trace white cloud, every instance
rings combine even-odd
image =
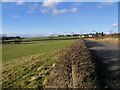
[[[105,2],[101,2],[98,6],[99,7],[96,7],[100,9],[105,7],[106,6],[110,6],[114,4],[116,2],[113,0],[106,0]]]
[[[51,8],[55,8],[60,2],[60,0],[54,0],[50,1],[48,0],[44,0],[43,5],[43,7]]]
[[[118,23],[115,23],[111,26],[116,27],[120,26],[119,25]]]
[[[106,2],[101,3],[104,5],[112,5],[116,2],[113,0],[106,0]]]
[[[50,12],[50,13],[55,15],[65,13],[72,12],[70,13],[75,12],[79,9],[76,8],[80,5],[78,3],[74,3],[72,6],[72,8],[71,8],[57,9],[57,7],[61,2],[61,0],[54,0],[50,1],[48,0],[44,0],[43,5],[42,3],[42,7],[40,11],[42,12],[40,13],[45,13]]]
[[[58,9],[53,9],[52,12],[52,14],[57,14],[55,15],[60,14],[67,12],[67,9],[63,9],[57,10]]]
[[[19,18],[19,16],[17,15],[8,15],[8,17],[13,18]]]
[[[114,0],[106,0],[106,2],[114,2]]]
[[[57,2],[44,2],[43,5],[45,7],[50,8],[54,8],[59,4]]]
[[[56,14],[54,15],[65,13],[76,12],[77,10],[77,8],[73,8],[69,9],[54,9],[52,10],[52,14]]]

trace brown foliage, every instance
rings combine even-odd
[[[96,86],[96,82],[95,67],[91,57],[89,49],[87,48],[85,42],[82,40],[77,40],[76,42],[71,45],[67,48],[61,51],[59,55],[58,54],[59,62],[54,66],[56,67],[54,67],[49,80],[49,84],[45,87],[56,88],[95,88]]]

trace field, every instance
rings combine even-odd
[[[24,41],[43,41],[51,39],[50,37],[38,37],[36,38],[26,38],[22,40]],[[56,40],[69,39],[78,39],[80,37],[76,36],[68,37],[69,36],[61,37],[55,36],[51,38]]]
[[[59,88],[59,87],[63,88],[67,87],[70,88],[72,87],[72,83],[74,84],[73,87],[88,88],[94,88],[98,87],[97,84],[97,77],[95,73],[95,65],[91,57],[89,50],[86,46],[84,42],[85,41],[79,40],[75,42],[75,40],[59,40],[61,41],[57,41],[49,42],[51,41],[37,42],[33,42],[26,44],[17,44],[7,45],[3,45],[3,57],[4,61],[2,65],[2,70],[3,68],[2,75],[2,82],[0,82],[0,83],[4,89],[17,88],[38,88],[36,89],[44,88],[48,88],[52,87]],[[79,72],[77,71],[75,70],[79,70]],[[78,78],[78,83],[77,81]]]
[[[62,37],[58,39],[48,40],[48,37],[45,37],[41,38],[28,38],[23,40],[25,41],[20,44],[3,44],[2,47],[2,57],[3,61],[2,66],[2,82],[0,82],[0,86],[2,84],[3,89],[16,88],[22,88],[20,89],[29,88],[33,88],[37,89],[46,88],[101,88],[100,85],[100,81],[99,83],[100,78],[98,75],[97,69],[98,67],[91,52],[88,47],[86,41],[83,41],[86,39],[76,39],[76,37],[72,38],[68,37],[66,39]],[[118,38],[108,37],[99,37],[95,38],[85,38],[88,40],[103,42],[114,43],[112,44],[117,44],[118,40]]]
[[[12,44],[6,45],[8,44],[3,45],[3,63],[2,67],[3,71],[2,75],[3,75],[2,81],[3,79],[2,85],[3,83],[3,88],[9,88],[14,86],[18,88],[18,87],[27,88],[37,88],[42,86],[44,85],[40,83],[44,82],[42,81],[48,77],[50,72],[52,68],[52,64],[53,66],[58,60],[56,56],[61,49],[65,48],[74,42],[74,40],[59,40],[61,41],[55,40],[57,41],[41,41],[33,42],[18,44]]]
[[[61,49],[74,42],[74,40],[59,40],[61,41],[57,40],[52,42],[50,41],[45,41],[31,42],[20,44],[12,44],[10,45],[4,44],[2,48],[3,52],[2,54],[3,60],[4,61],[10,60],[20,57],[34,54],[41,53],[48,53],[56,50]]]

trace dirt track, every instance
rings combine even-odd
[[[120,88],[120,65],[119,67],[120,63],[120,58],[118,57],[119,53],[120,53],[118,49],[118,45],[116,45],[105,43],[100,42],[86,41],[88,46],[92,51],[97,67],[97,72],[99,79],[100,83],[104,89],[105,87],[108,88],[116,89]]]

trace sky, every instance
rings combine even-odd
[[[10,35],[29,35],[27,34],[36,35],[41,35],[60,34],[71,34],[76,33],[80,34],[89,33],[101,32],[108,33],[108,32],[113,33],[117,33],[118,31],[118,27],[120,26],[118,23],[118,3],[116,2],[48,2],[48,0],[44,0],[43,2],[3,2],[2,5],[2,30],[0,30],[3,33]]]

